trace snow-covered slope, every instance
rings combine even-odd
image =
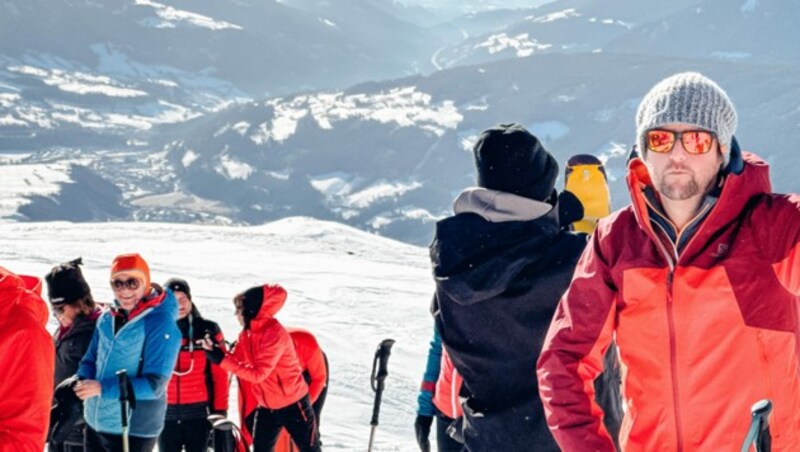
[[[413,430],[417,394],[433,323],[428,308],[433,287],[426,251],[337,224],[301,218],[291,218],[257,227],[220,227],[149,223],[74,224],[70,223],[0,223],[0,265],[16,272],[43,276],[56,264],[82,255],[85,265],[83,270],[96,299],[108,302],[112,296],[108,283],[110,263],[116,254],[138,251],[149,262],[153,280],[161,283],[173,276],[183,277],[191,284],[194,301],[205,316],[220,323],[226,338],[234,339],[240,329],[233,315],[232,297],[250,286],[268,282],[281,283],[290,295],[278,318],[283,324],[308,328],[315,334],[330,360],[330,387],[322,419],[322,439],[326,450],[366,451],[373,398],[369,380],[373,355],[377,344],[386,337],[395,339],[384,396],[375,451],[414,451],[415,444]],[[231,413],[235,413],[235,388],[231,388]]]

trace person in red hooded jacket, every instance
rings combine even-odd
[[[0,338],[0,432],[0,452],[40,452],[44,449],[54,388],[55,349],[50,335],[45,328],[49,315],[47,307],[41,296],[41,282],[38,278],[19,276],[0,266],[0,331],[4,331]]]
[[[281,286],[268,284],[251,288],[233,298],[237,317],[244,328],[238,338],[236,346],[231,352],[226,352],[208,334],[201,343],[209,359],[240,379],[251,383],[257,404],[254,415],[254,452],[272,451],[281,429],[285,427],[302,452],[316,452],[321,450],[317,430],[316,416],[311,404],[308,385],[303,378],[302,369],[292,339],[287,331],[274,316],[283,307],[288,293]]]
[[[319,434],[320,415],[327,395],[329,373],[327,358],[315,337],[310,331],[301,328],[291,327],[285,327],[293,341],[303,373],[303,378],[309,386],[309,396],[316,416],[318,433]],[[240,418],[245,420],[242,430],[245,441],[248,445],[252,444],[251,434],[254,420],[252,415],[257,408],[257,404],[252,384],[239,378],[239,408]],[[288,437],[288,432],[283,430],[275,446],[275,451],[288,450],[296,450]]]

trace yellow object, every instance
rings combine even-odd
[[[566,167],[565,190],[572,192],[582,203],[584,210],[584,216],[582,220],[573,223],[574,230],[578,232],[593,233],[599,220],[611,213],[610,193],[604,168],[602,164],[596,157],[588,155],[577,155],[569,159]]]

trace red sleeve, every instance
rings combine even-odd
[[[578,264],[572,283],[560,302],[546,337],[543,349],[538,362],[538,372],[539,388],[549,427],[561,448],[566,451],[590,450],[597,451],[615,451],[614,443],[602,423],[602,410],[595,401],[593,381],[602,371],[603,356],[611,341],[615,315],[616,289],[611,280],[608,266],[600,251],[599,243],[602,239],[596,233],[591,239]]]
[[[800,195],[788,195],[783,197],[778,201],[781,205],[778,213],[771,213],[762,217],[768,218],[769,224],[763,230],[769,230],[768,240],[772,240],[771,246],[773,253],[773,268],[778,279],[787,290],[796,296],[800,296]]]
[[[213,401],[211,405],[213,410],[218,411],[228,411],[229,395],[229,389],[228,372],[220,366],[212,363],[211,368],[211,376],[213,384]],[[226,348],[223,335],[221,331],[218,331],[215,337],[216,342],[220,344],[224,351]]]
[[[53,394],[55,355],[52,339],[43,327],[16,329],[4,338],[5,344],[0,344],[0,357],[2,361],[0,368],[0,452],[40,451],[44,449]]]
[[[258,337],[253,338],[253,362],[241,358],[242,353],[227,353],[220,366],[225,370],[234,374],[242,379],[255,383],[259,383],[264,380],[275,370],[280,358],[288,347],[294,347],[290,337],[276,321],[271,326],[258,333]]]
[[[312,403],[316,402],[316,401],[322,392],[325,386],[327,378],[327,370],[322,350],[317,346],[310,356],[306,363],[307,369],[311,378],[311,381],[309,385],[309,395]]]

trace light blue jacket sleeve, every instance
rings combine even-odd
[[[426,367],[417,401],[418,405],[417,414],[425,416],[433,416],[435,413],[435,408],[433,404],[433,399],[436,383],[438,379],[441,365],[442,349],[442,342],[440,336],[434,325],[434,334],[429,346]]]

